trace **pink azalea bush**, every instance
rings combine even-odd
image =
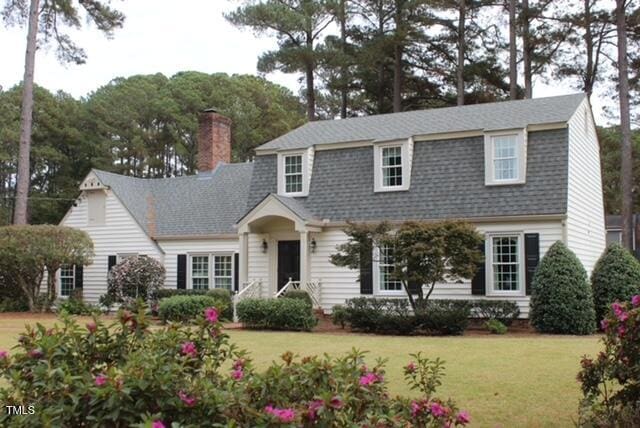
[[[580,410],[581,425],[590,426],[640,426],[640,295],[635,295],[627,302],[614,302],[608,316],[602,320],[601,327],[605,335],[603,339],[604,349],[594,358],[583,357],[578,378],[581,385],[584,398]]]
[[[355,351],[341,357],[321,356],[300,357],[288,352],[264,371],[257,372],[247,354],[230,343],[213,308],[203,311],[194,327],[176,324],[150,330],[143,306],[137,314],[121,310],[114,324],[106,325],[96,318],[90,328],[81,327],[71,318],[62,318],[62,323],[49,330],[38,324],[21,335],[15,353],[0,352],[0,401],[6,405],[34,404],[38,412],[16,418],[0,412],[0,426],[15,427],[48,426],[108,426],[116,428],[134,426],[157,428],[176,426],[214,426],[313,427],[317,426],[422,427],[444,427],[465,426],[470,420],[468,413],[458,409],[453,401],[438,399],[434,394],[443,373],[442,362],[415,355],[405,371],[406,379],[418,398],[389,397],[383,364],[366,367],[364,353]]]

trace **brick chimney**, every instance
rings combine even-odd
[[[210,108],[203,111],[199,118],[198,143],[198,150],[197,167],[200,172],[213,170],[220,162],[231,163],[231,126],[232,122],[229,118],[219,114],[215,108]]]

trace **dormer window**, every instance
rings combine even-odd
[[[410,177],[412,144],[412,140],[406,140],[398,142],[381,144],[374,145],[374,181],[374,192],[398,191],[408,190]]]
[[[526,135],[524,130],[514,130],[516,131],[493,132],[485,134],[485,185],[499,185],[518,184],[525,183],[526,179]]]
[[[309,185],[314,154],[313,147],[302,151],[278,153],[278,176],[277,180],[278,188],[278,194],[285,196],[294,197],[307,196],[309,191]]]

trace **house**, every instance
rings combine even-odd
[[[463,219],[473,223],[485,236],[486,262],[472,280],[436,285],[434,298],[510,299],[518,303],[524,317],[528,314],[531,279],[539,260],[554,241],[564,241],[577,255],[589,273],[605,246],[605,230],[598,144],[590,106],[584,94],[445,108],[309,123],[257,148],[253,163],[229,164],[229,121],[214,110],[202,113],[200,138],[200,174],[192,177],[160,179],[135,179],[93,170],[82,184],[79,204],[71,209],[61,223],[86,230],[95,242],[96,262],[84,268],[84,296],[92,302],[105,292],[108,267],[129,254],[145,254],[163,261],[167,269],[167,288],[235,287],[241,296],[273,297],[286,286],[309,289],[318,305],[327,310],[355,296],[403,296],[402,286],[389,276],[389,250],[376,248],[371,271],[361,273],[332,265],[328,258],[347,237],[342,231],[347,221],[364,222],[418,220]]]
[[[614,243],[622,244],[622,215],[605,215],[606,243],[608,245]],[[635,213],[632,218],[632,251],[636,258],[640,258],[640,245],[638,242],[639,237],[636,231],[640,224],[640,214]]]

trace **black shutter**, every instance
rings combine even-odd
[[[539,233],[528,233],[524,235],[525,243],[525,258],[526,280],[526,294],[530,296],[532,287],[532,281],[540,259],[539,240]]]
[[[108,271],[110,271],[114,265],[115,266],[117,263],[117,256],[115,255],[109,255],[108,258]]]
[[[187,265],[187,256],[183,254],[179,254],[177,257],[177,289],[186,289]]]
[[[361,252],[360,257],[360,294],[373,294],[373,280],[372,269],[373,265],[372,260],[372,252],[371,248],[367,248],[369,249]]]
[[[480,250],[483,256],[483,261],[477,265],[476,273],[471,283],[471,287],[472,295],[486,295],[486,273],[485,250],[485,242],[484,240],[477,250]]]
[[[83,266],[81,265],[75,265],[75,281],[74,288],[77,289],[82,289],[83,287]]]
[[[239,291],[239,255],[238,253],[234,253],[234,273],[233,288],[235,292]]]

